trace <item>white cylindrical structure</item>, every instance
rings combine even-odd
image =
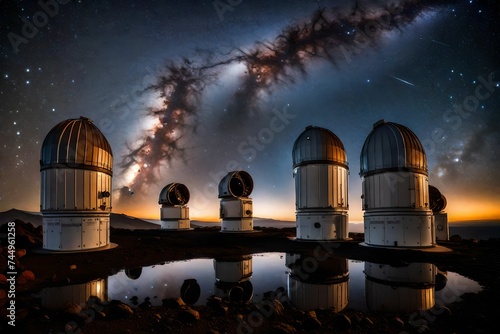
[[[449,240],[449,231],[448,218],[447,213],[443,211],[446,207],[447,203],[446,197],[435,187],[429,184],[429,194],[430,206],[433,213],[434,217],[436,232],[436,240]]]
[[[47,287],[43,289],[40,294],[41,298],[41,306],[47,309],[61,311],[66,310],[68,303],[75,303],[83,308],[87,307],[88,302],[91,297],[98,297],[103,302],[107,302],[107,279],[100,279],[82,284],[76,284],[57,287]]]
[[[285,263],[290,270],[287,280],[287,285],[288,297],[291,303],[296,307],[304,311],[309,311],[321,308],[334,310],[334,312],[340,312],[347,306],[349,299],[349,272],[347,259],[338,257],[330,257],[324,261],[319,262],[312,257],[287,253]]]
[[[294,144],[292,153],[293,163],[293,174],[295,182],[296,214],[296,225],[297,229],[296,236],[298,240],[344,240],[348,238],[348,168],[346,154],[343,144],[337,136],[329,130],[319,127],[309,126],[299,135]]]
[[[184,184],[178,183],[170,183],[161,190],[158,203],[162,205],[160,210],[161,226],[161,230],[172,230],[176,231],[183,230],[191,230],[190,224],[188,203],[190,198],[190,194],[188,189]]]
[[[215,259],[214,262],[215,275],[216,279],[215,286],[215,295],[221,298],[226,298],[232,302],[248,302],[252,299],[254,290],[250,280],[252,276],[252,261],[253,259],[251,255],[247,255],[236,258],[222,259]]]
[[[362,208],[364,212],[364,236],[366,244],[375,246],[396,247],[430,247],[435,245],[435,236],[434,219],[429,203],[427,168],[427,160],[423,146],[415,134],[409,129],[402,125],[382,120],[376,123],[364,143],[360,158],[360,175],[362,179]]]
[[[435,303],[435,278],[437,274],[437,269],[433,264],[425,263],[411,263],[405,266],[395,266],[365,262],[365,295],[368,308],[372,311],[399,312],[403,312],[410,313],[416,311],[431,309]]]
[[[253,189],[253,180],[250,175],[250,174],[244,171],[231,171],[219,182],[219,198],[221,198],[220,207],[220,218],[222,219],[221,232],[248,232],[253,231],[253,204],[252,199],[248,197],[251,193]]]
[[[62,122],[52,128],[45,138],[41,150],[40,166],[41,174],[41,210],[43,217],[43,248],[52,251],[76,251],[94,249],[109,246],[109,240],[110,214],[112,206],[112,175],[113,159],[111,147],[104,136],[89,118],[80,117],[79,119],[70,119]]]

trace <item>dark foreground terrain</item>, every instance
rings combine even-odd
[[[16,262],[18,275],[16,281],[16,332],[21,333],[406,333],[497,333],[500,271],[500,239],[478,240],[463,240],[457,236],[439,245],[449,248],[451,252],[428,252],[366,248],[358,245],[363,241],[363,234],[351,234],[353,240],[341,243],[304,243],[291,240],[295,235],[295,228],[261,228],[261,233],[239,234],[220,233],[218,228],[198,228],[192,231],[176,232],[149,230],[111,229],[111,242],[118,244],[116,248],[104,251],[73,254],[38,254],[34,250],[41,247],[41,228],[16,220]],[[283,252],[306,253],[313,257],[331,254],[357,260],[391,264],[414,262],[434,263],[441,271],[453,271],[476,281],[485,288],[479,294],[462,294],[461,301],[413,314],[377,312],[360,312],[348,308],[337,313],[329,309],[318,309],[313,312],[304,312],[292,307],[281,291],[270,291],[265,300],[259,303],[237,303],[215,297],[210,299],[205,306],[188,306],[180,299],[164,300],[162,306],[151,306],[147,301],[133,308],[118,301],[102,301],[92,297],[84,306],[71,304],[64,310],[56,311],[43,309],[38,293],[43,287],[82,283],[111,275],[120,270],[156,264],[167,261],[197,258],[222,258],[264,252]],[[10,329],[7,308],[9,300],[7,294],[9,286],[6,280],[8,251],[5,238],[6,224],[0,230],[3,235],[1,253],[0,296],[2,320],[0,331],[5,333]]]

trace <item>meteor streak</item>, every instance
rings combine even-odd
[[[415,86],[416,85],[410,82],[395,76],[387,74],[389,75],[387,76],[389,76],[401,82],[411,86]]]

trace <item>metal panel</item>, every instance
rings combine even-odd
[[[288,275],[287,280],[288,290],[288,297],[292,304],[301,310],[306,311],[314,310],[320,308],[333,310],[333,312],[340,312],[347,306],[348,300],[348,281],[335,284],[314,284],[301,282],[294,277]]]
[[[308,126],[298,137],[294,143],[292,154],[292,159],[294,167],[296,167],[301,164],[307,164],[308,162],[321,161],[344,164],[347,163],[346,153],[343,144],[335,134],[329,130],[324,128],[312,126]]]
[[[54,163],[63,164],[80,164],[104,168],[111,172],[112,168],[112,151],[108,141],[90,119],[84,118],[78,119],[69,119],[58,124],[47,134],[42,145],[41,156],[41,167],[49,166]]]
[[[433,307],[435,303],[434,291],[434,287],[413,288],[402,286],[391,286],[389,281],[387,285],[374,282],[367,278],[365,281],[365,290],[367,305],[370,311],[401,312],[410,313],[416,311],[423,310],[427,310]]]
[[[82,249],[86,249],[95,248],[99,247],[100,243],[99,238],[100,240],[100,225],[99,218],[82,218]]]
[[[222,231],[235,231],[233,232],[242,231],[249,231],[253,230],[253,218],[244,218],[236,219],[238,218],[234,218],[232,219],[222,219],[221,230]]]
[[[176,206],[166,206],[161,208],[160,211],[160,215],[162,220],[165,219],[184,219],[189,218],[189,208],[185,206],[181,206],[180,205]]]
[[[98,183],[97,176],[98,172],[94,171],[88,171],[89,179],[88,195],[89,199],[89,208],[92,210],[99,210],[98,199],[97,200],[98,190]]]
[[[51,250],[61,250],[61,230],[60,219],[56,218],[43,218],[43,248]]]
[[[91,179],[90,177],[91,171],[84,170],[83,172],[84,176],[84,186],[82,195],[83,199],[83,209],[88,211],[91,207],[91,203],[90,199],[91,199],[90,195],[91,185]]]
[[[405,242],[404,235],[404,227],[399,220],[399,217],[386,217],[385,234],[385,244],[388,246],[404,246]]]
[[[111,242],[109,240],[110,218],[108,217],[104,218],[100,218],[99,221],[99,246],[102,247],[107,245]]]
[[[66,201],[65,206],[66,204],[66,209],[70,210],[74,210],[76,208],[75,195],[76,197],[75,180],[75,170],[73,169],[67,169],[66,172]]]
[[[371,220],[368,222],[368,226],[370,230],[368,243],[375,245],[385,245],[385,224],[383,220]]]
[[[41,290],[41,303],[42,307],[52,310],[58,310],[62,311],[67,308],[68,302],[72,302],[84,307],[85,307],[90,296],[96,296],[105,302],[107,290],[105,278],[87,283],[57,287],[48,287]]]
[[[63,210],[65,209],[66,189],[65,169],[57,169],[56,172],[56,209]]]
[[[321,207],[320,203],[319,192],[318,190],[319,188],[320,175],[319,166],[315,165],[307,165],[305,171],[306,175],[306,180],[305,189],[306,193],[305,196],[306,200],[305,207],[314,208]]]
[[[325,208],[330,206],[331,202],[329,193],[329,189],[328,184],[332,182],[332,178],[328,178],[329,174],[327,165],[318,165],[318,173],[316,181],[316,190],[318,199],[316,208],[317,207]]]
[[[61,250],[80,250],[82,242],[82,233],[81,218],[66,218],[61,220]]]
[[[435,216],[434,217],[436,229],[436,239],[439,240],[449,240],[449,231],[448,218],[446,213],[437,213],[433,215]]]
[[[427,161],[425,151],[417,136],[408,128],[399,124],[384,121],[380,121],[374,124],[374,128],[367,137],[363,145],[360,158],[360,175],[363,176],[371,172],[378,172],[390,169],[396,169],[409,168],[427,175]]]
[[[224,261],[214,260],[214,265],[216,278],[221,281],[226,282],[239,282],[248,279],[252,274],[252,257],[246,258],[240,261]]]

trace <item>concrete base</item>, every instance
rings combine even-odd
[[[399,247],[412,248],[431,247],[436,244],[434,218],[430,211],[414,212],[410,212],[403,210],[396,211],[392,212],[366,212],[364,216],[364,240],[368,245],[387,247]]]
[[[229,219],[223,219],[221,225],[221,232],[239,232],[237,233],[246,232],[253,232],[253,218],[249,217],[251,218]]]
[[[364,242],[358,244],[361,246],[366,247],[395,250],[395,251],[400,250],[409,250],[425,252],[432,253],[439,253],[452,252],[452,250],[446,247],[438,245],[423,247],[408,247],[380,246],[376,246],[368,244]]]
[[[348,236],[348,218],[347,214],[328,210],[329,211],[324,211],[308,212],[298,211],[296,217],[296,235],[297,239],[316,241],[335,240],[345,240]]]
[[[91,249],[77,250],[57,251],[53,250],[49,250],[41,248],[37,248],[32,250],[33,253],[40,254],[63,254],[84,253],[95,252],[113,249],[119,246],[115,243],[109,243],[109,244],[103,247],[95,248]]]
[[[162,219],[160,227],[160,229],[165,230],[190,230],[190,219],[172,219],[170,220]]]

